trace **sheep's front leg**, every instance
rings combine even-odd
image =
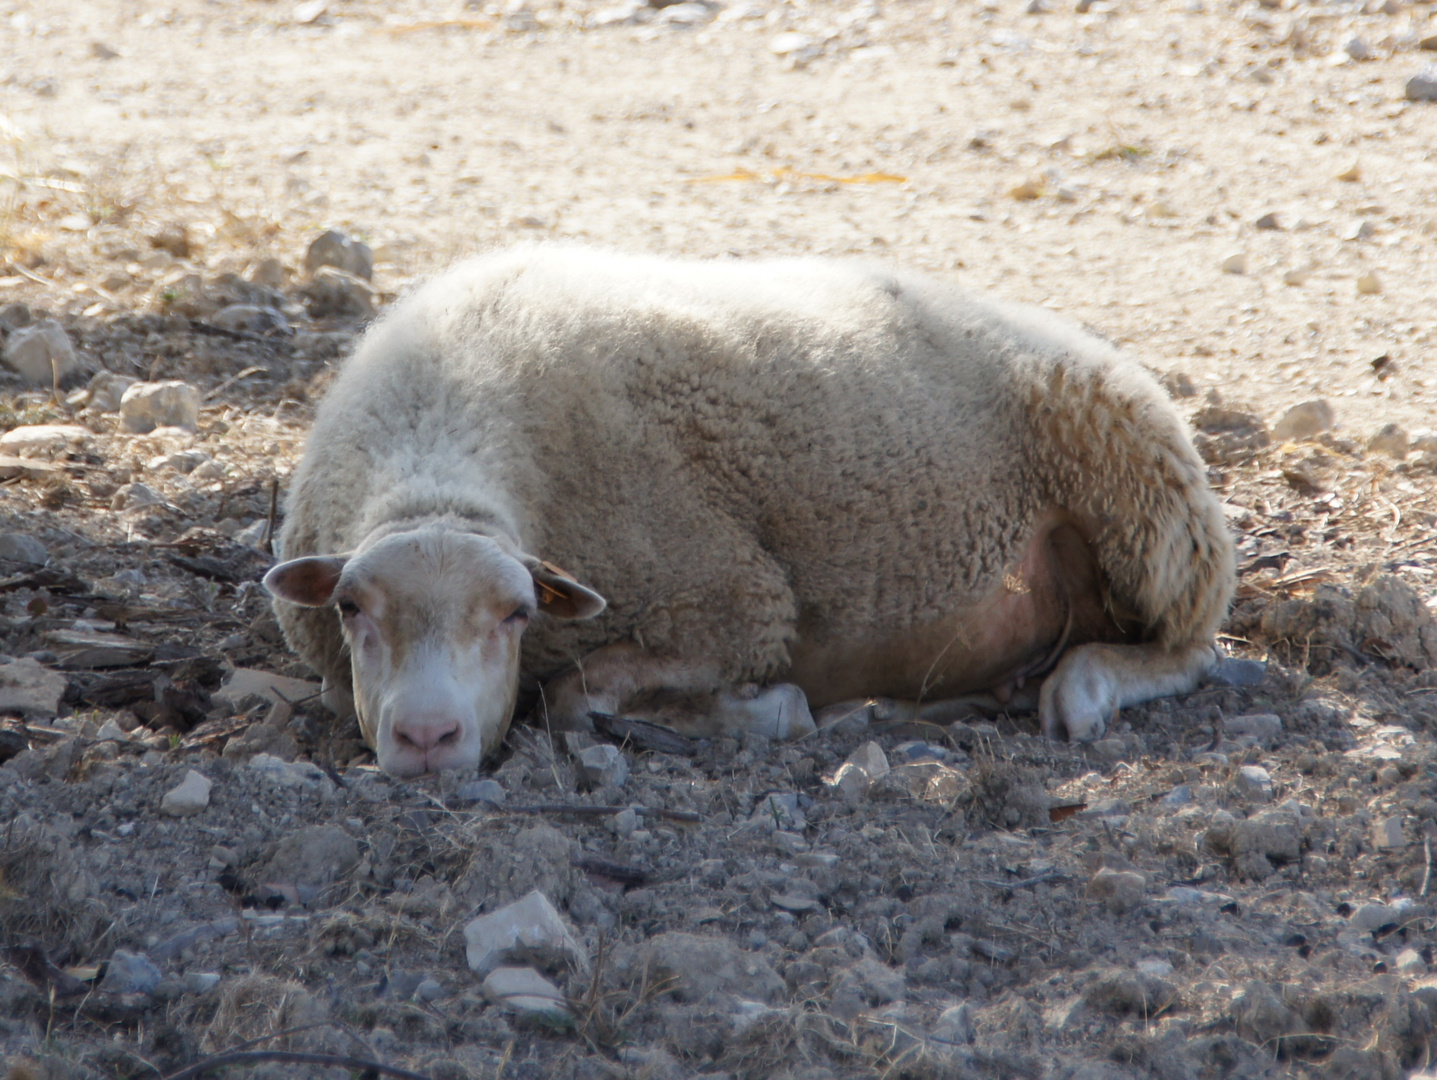
[[[1054,738],[1065,736],[1071,741],[1090,741],[1101,737],[1119,709],[1160,697],[1192,691],[1219,657],[1212,644],[1197,644],[1171,649],[1156,645],[1117,645],[1093,643],[1071,648],[1041,686],[1039,712],[1043,733]]]
[[[751,730],[775,738],[795,738],[816,730],[804,694],[795,684],[778,684],[764,689],[731,687],[722,682],[714,665],[651,657],[636,645],[624,644],[603,647],[585,657],[576,670],[550,682],[544,689],[541,707],[552,727],[563,730],[591,730],[591,711],[650,720],[673,728],[692,737],[735,735]]]

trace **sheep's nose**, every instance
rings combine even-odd
[[[460,728],[459,722],[452,717],[443,716],[439,717],[421,715],[405,717],[394,726],[394,737],[401,746],[410,747],[422,753],[427,753],[446,744],[458,741]]]

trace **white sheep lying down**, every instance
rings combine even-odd
[[[536,244],[466,261],[413,293],[369,331],[323,401],[289,496],[280,563],[265,577],[289,643],[323,676],[329,706],[354,712],[383,769],[398,776],[476,764],[502,742],[523,684],[542,687],[538,707],[552,728],[588,727],[590,711],[649,717],[696,735],[757,729],[782,738],[813,731],[810,708],[872,695],[919,702],[926,717],[965,695],[1037,697],[1043,731],[1080,740],[1098,737],[1119,707],[1192,689],[1216,658],[1213,638],[1233,590],[1233,556],[1223,517],[1178,414],[1152,379],[1106,343],[1038,309],[989,300],[924,276],[823,259],[692,261],[631,257],[574,246]]]

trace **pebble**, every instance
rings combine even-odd
[[[8,331],[13,331],[32,324],[32,314],[29,308],[25,303],[16,301],[0,307],[0,327]]]
[[[1266,746],[1270,746],[1281,736],[1283,729],[1281,718],[1274,714],[1249,714],[1241,716],[1228,718],[1223,720],[1224,736],[1235,738],[1251,737]]]
[[[1374,902],[1360,905],[1349,918],[1349,926],[1363,933],[1370,933],[1385,926],[1397,923],[1402,919],[1403,910],[1399,906]]]
[[[47,550],[41,542],[27,535],[18,533],[0,533],[0,560],[37,565],[43,565],[48,559]]]
[[[0,664],[0,713],[12,713],[49,718],[56,715],[68,681],[64,674],[45,667],[33,658],[26,657]]]
[[[525,967],[499,967],[489,973],[483,981],[484,994],[494,1003],[522,1015],[538,1016],[550,1021],[570,1021],[572,1017],[563,994],[554,984],[532,969]]]
[[[1400,815],[1379,820],[1372,825],[1372,834],[1374,846],[1381,850],[1393,850],[1402,848],[1406,846],[1406,841],[1403,835],[1403,819]]]
[[[1397,424],[1389,422],[1381,426],[1367,441],[1366,448],[1369,453],[1380,453],[1400,460],[1405,459],[1409,452],[1409,439],[1404,429]]]
[[[1284,284],[1290,286],[1301,286],[1311,277],[1311,268],[1301,267],[1299,268],[1294,268],[1284,272],[1282,279]]]
[[[459,800],[471,803],[481,802],[497,805],[503,804],[507,796],[503,786],[491,778],[463,783],[459,786],[456,792],[456,796]]]
[[[192,769],[187,771],[182,782],[164,795],[160,806],[164,812],[174,816],[186,816],[198,813],[208,807],[212,782],[202,774]]]
[[[973,1006],[967,1002],[945,1008],[934,1023],[930,1031],[931,1037],[938,1041],[957,1044],[972,1043],[976,1037]]]
[[[283,701],[295,703],[316,698],[321,689],[321,683],[292,678],[257,669],[236,668],[212,696],[216,701],[229,707],[235,707],[253,695],[262,696],[272,703]]]
[[[446,994],[443,985],[432,977],[424,977],[415,988],[412,996],[417,1000],[425,1002],[431,1002],[441,998]]]
[[[582,782],[591,789],[606,786],[622,788],[629,777],[629,765],[625,756],[619,748],[611,744],[599,744],[581,750],[577,757],[578,769]]]
[[[106,719],[94,736],[96,741],[106,741],[125,742],[129,740],[128,734],[117,724],[113,717]]]
[[[1116,870],[1103,866],[1089,880],[1088,893],[1091,897],[1104,901],[1112,912],[1120,913],[1142,902],[1146,888],[1146,878],[1139,872]]]
[[[375,315],[374,290],[364,278],[327,265],[317,268],[311,281],[300,289],[310,316],[317,319],[330,317],[368,319]]]
[[[1246,273],[1248,264],[1246,254],[1239,252],[1227,256],[1221,263],[1222,272],[1230,274],[1241,275]]]
[[[1256,765],[1241,766],[1233,780],[1233,789],[1240,796],[1251,801],[1260,802],[1270,801],[1273,796],[1273,782],[1267,769]]]
[[[110,507],[116,511],[129,511],[163,504],[165,499],[147,485],[137,482],[122,486],[111,498]]]
[[[46,387],[57,385],[78,367],[78,361],[66,330],[55,320],[47,319],[35,324],[12,331],[3,353],[4,362],[20,374],[32,385]]]
[[[0,452],[24,457],[35,456],[52,456],[82,444],[91,438],[92,434],[88,429],[77,425],[55,424],[17,426],[0,437]]]
[[[1428,967],[1420,952],[1413,948],[1409,947],[1399,952],[1394,961],[1394,967],[1399,974],[1410,975],[1419,975],[1426,974]]]
[[[863,770],[871,780],[876,780],[890,772],[890,765],[886,754],[878,743],[870,740],[849,755],[845,762]]]
[[[338,230],[330,229],[311,242],[305,256],[305,271],[313,277],[322,267],[331,267],[367,281],[373,277],[373,253],[370,247]]]
[[[774,55],[785,56],[812,48],[817,43],[809,35],[797,32],[786,32],[777,35],[769,41],[769,49]]]
[[[637,812],[631,808],[626,808],[614,814],[609,820],[608,826],[616,835],[622,838],[629,838],[638,830],[639,820]]]
[[[1354,161],[1351,165],[1342,171],[1335,175],[1336,179],[1343,182],[1355,183],[1361,179],[1360,162]]]
[[[1288,409],[1272,428],[1272,437],[1280,442],[1311,438],[1335,427],[1335,412],[1331,404],[1325,399],[1315,399],[1298,404]]]
[[[211,316],[210,323],[217,328],[237,333],[268,334],[292,334],[292,328],[283,313],[271,307],[241,303],[228,305]]]
[[[194,386],[178,380],[134,383],[123,392],[120,405],[120,420],[126,431],[139,434],[147,434],[159,427],[175,427],[193,432],[197,429],[200,404],[200,395]]]
[[[1184,784],[1175,787],[1159,800],[1159,805],[1168,808],[1177,808],[1191,804],[1194,800],[1191,786]]]
[[[267,257],[258,260],[247,270],[246,277],[249,282],[266,288],[278,290],[284,286],[286,276],[283,264],[277,257]]]
[[[475,918],[464,927],[467,961],[470,968],[481,976],[486,975],[499,966],[514,961],[528,961],[558,969],[570,966],[580,969],[588,969],[588,956],[554,906],[542,892],[534,890],[519,900],[505,906],[492,913]]]
[[[1356,291],[1362,295],[1372,295],[1379,294],[1383,291],[1380,280],[1374,271],[1366,271],[1356,279]]]
[[[187,972],[183,979],[187,991],[197,995],[206,993],[218,985],[221,979],[220,975],[216,973],[200,972]]]
[[[1255,227],[1259,230],[1270,231],[1280,231],[1282,228],[1278,216],[1275,212],[1269,212],[1259,217],[1254,223]]]
[[[155,457],[149,461],[147,468],[152,471],[169,470],[185,474],[193,472],[196,468],[212,459],[203,450],[189,449]]]
[[[1209,672],[1207,678],[1212,685],[1230,687],[1249,687],[1261,685],[1266,678],[1267,666],[1266,662],[1228,657],[1224,657]]]
[[[1413,75],[1407,82],[1405,88],[1405,95],[1408,100],[1417,101],[1437,101],[1437,64],[1426,64]]]
[[[108,371],[99,371],[92,377],[87,388],[86,406],[100,412],[110,413],[119,411],[124,392],[140,380]]]
[[[102,991],[119,994],[132,993],[150,994],[162,979],[161,973],[145,954],[116,950],[108,962],[105,976],[100,985]]]
[[[1369,45],[1360,37],[1353,37],[1343,44],[1343,52],[1354,61],[1366,61],[1374,58],[1375,54]]]

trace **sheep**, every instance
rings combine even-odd
[[[477,764],[503,741],[522,687],[552,728],[586,728],[592,712],[654,717],[694,736],[756,730],[781,739],[814,731],[813,709],[877,695],[913,702],[924,717],[971,699],[1036,703],[1044,733],[1095,740],[1120,707],[1193,689],[1217,658],[1214,637],[1234,589],[1233,553],[1223,514],[1177,412],[1152,378],[1107,343],[1037,308],[983,298],[929,277],[820,258],[680,262],[555,244],[517,247],[462,263],[411,294],[369,330],[323,400],[288,496],[280,562],[265,578],[289,644],[322,675],[326,705],[356,718],[381,767],[397,777]]]

